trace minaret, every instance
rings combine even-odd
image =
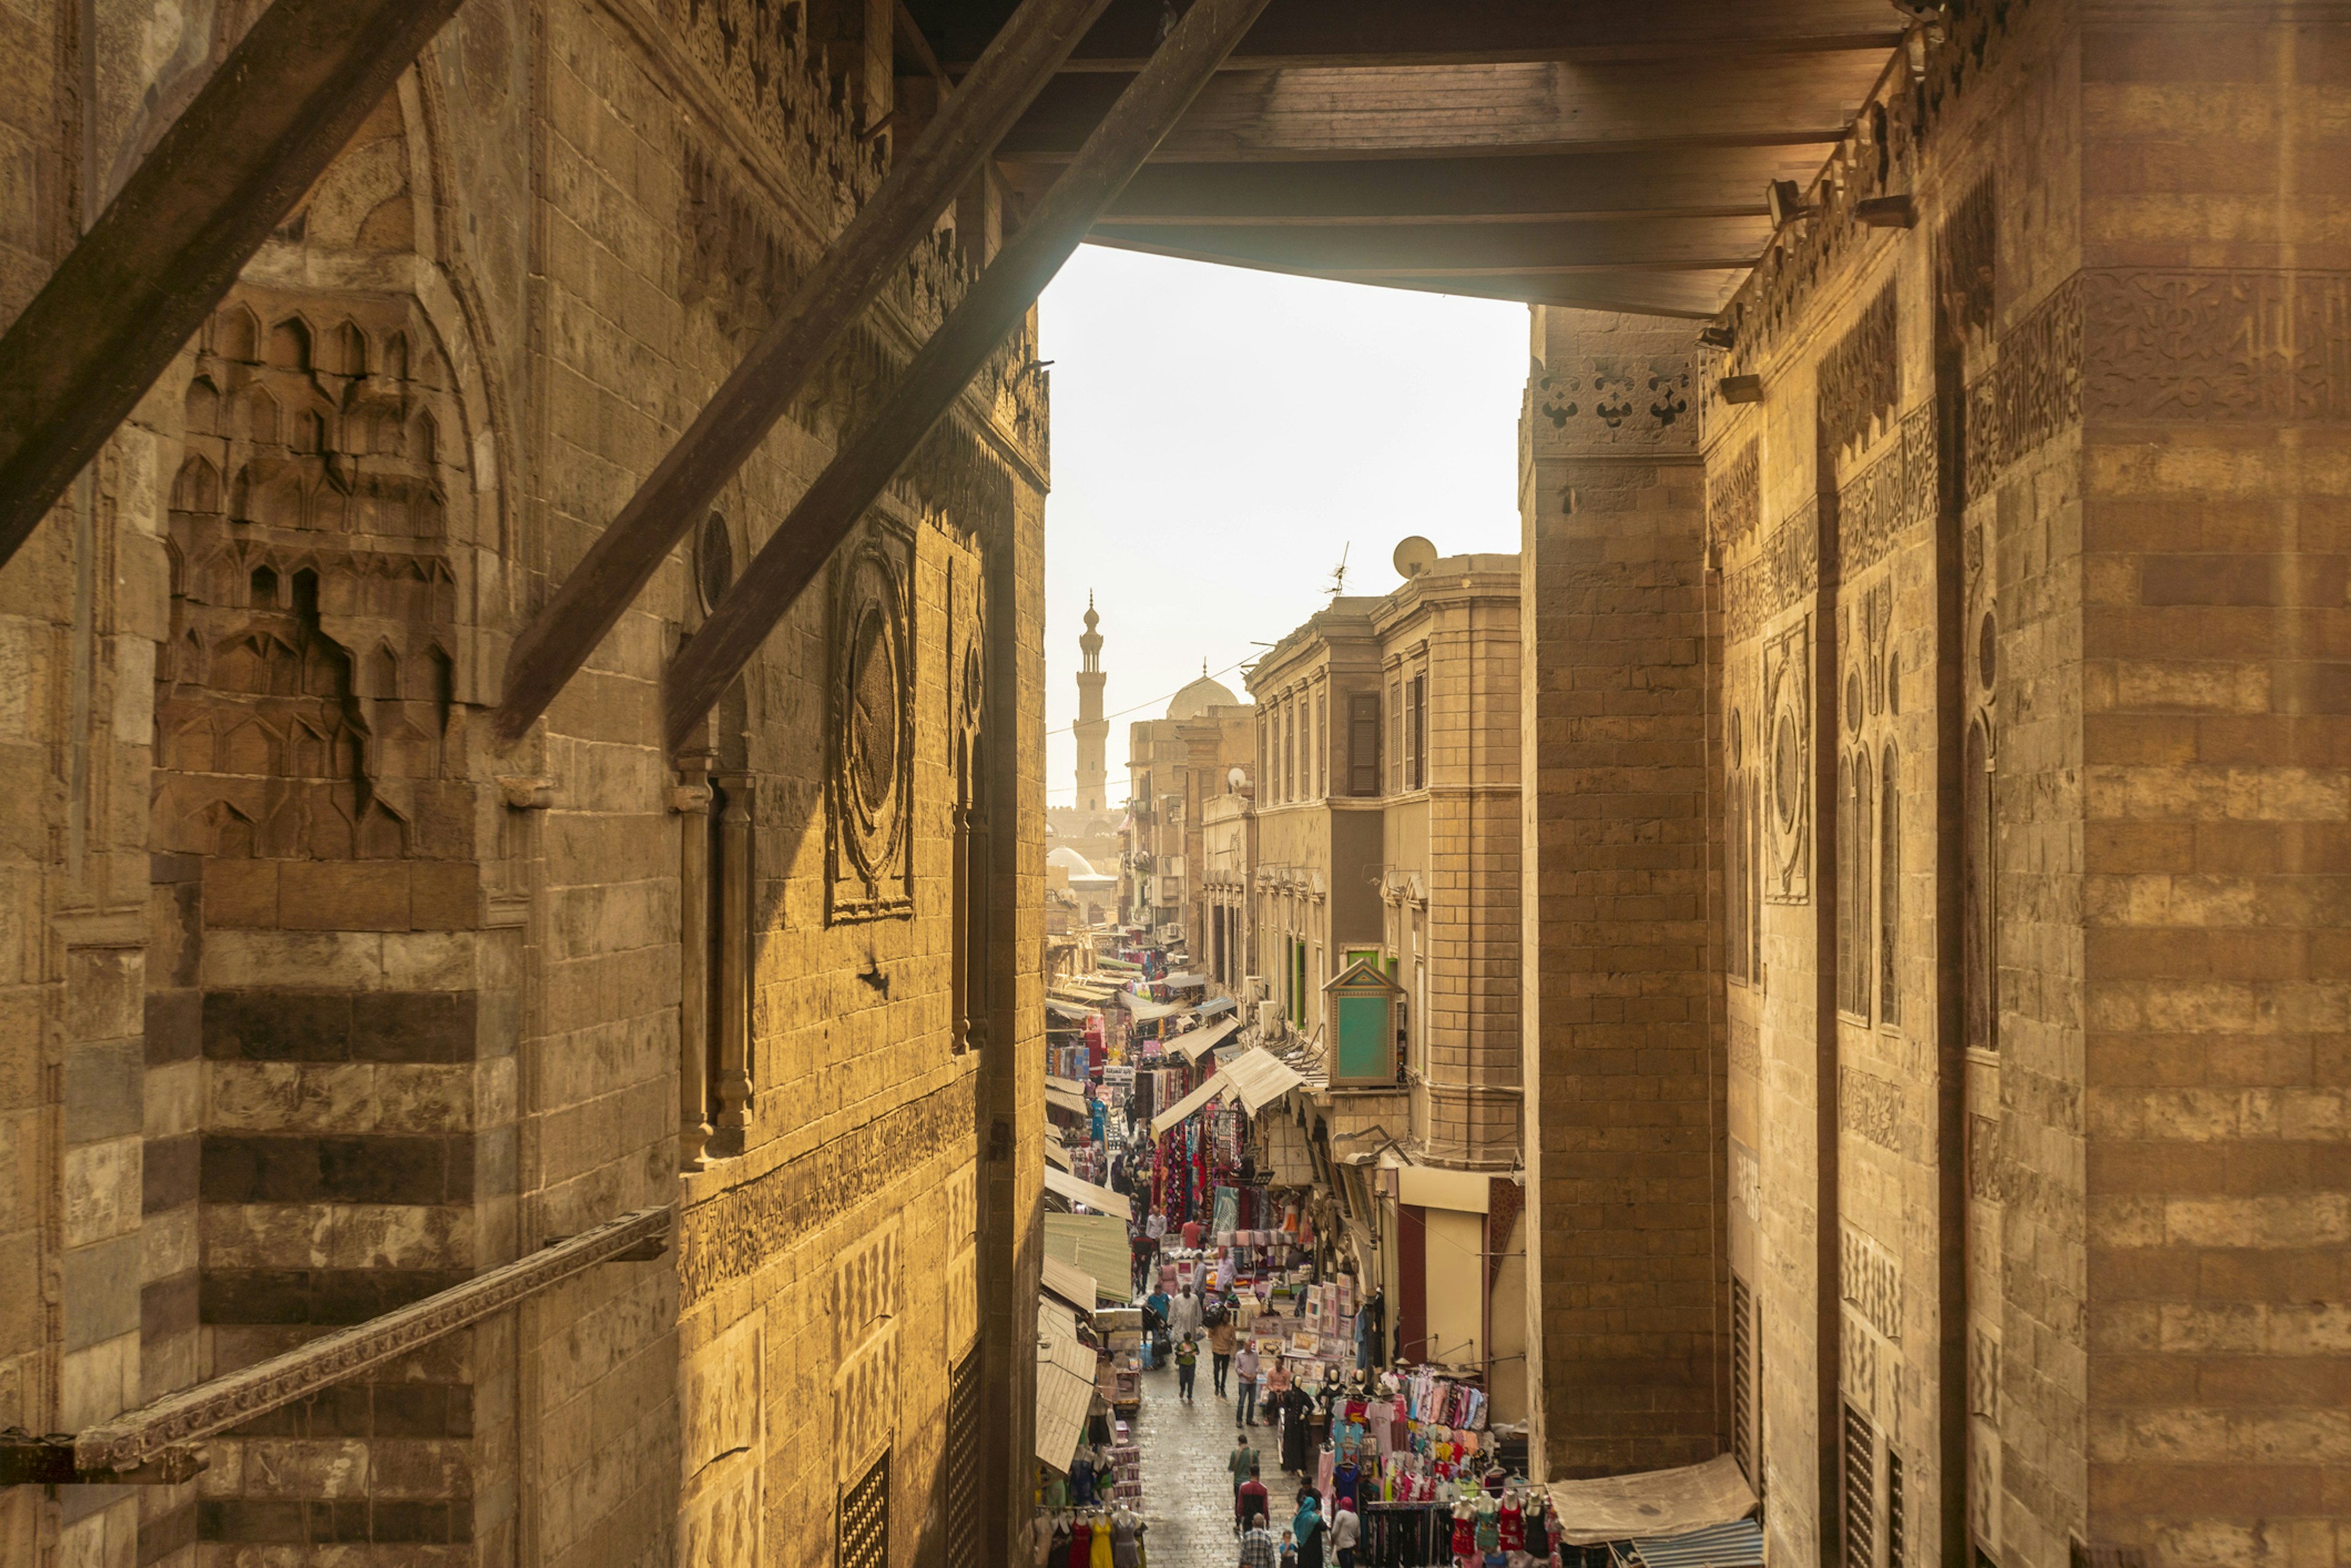
[[[1090,591],[1089,607],[1084,617],[1085,631],[1080,640],[1083,661],[1077,675],[1081,708],[1073,730],[1077,744],[1076,803],[1081,810],[1099,810],[1105,807],[1106,785],[1105,748],[1108,727],[1102,710],[1102,691],[1106,676],[1100,667],[1099,655],[1103,640],[1096,629],[1099,620]]]

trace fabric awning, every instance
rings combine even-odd
[[[1163,1135],[1231,1086],[1226,1076],[1221,1073],[1211,1077],[1181,1099],[1154,1117],[1152,1124],[1154,1137]]]
[[[1205,988],[1207,977],[1200,973],[1184,972],[1172,974],[1165,977],[1163,983],[1178,989]]]
[[[1071,1467],[1096,1394],[1096,1354],[1073,1338],[1047,1333],[1040,1336],[1036,1410],[1036,1458],[1056,1471],[1066,1474]]]
[[[1099,1303],[1097,1282],[1093,1276],[1076,1265],[1049,1253],[1041,1259],[1041,1284],[1045,1291],[1067,1302],[1090,1317]]]
[[[1551,1482],[1549,1493],[1561,1522],[1560,1540],[1572,1544],[1591,1545],[1627,1539],[1684,1535],[1745,1518],[1756,1508],[1756,1499],[1732,1457],[1726,1454],[1702,1464],[1597,1479]]]
[[[1064,1001],[1049,997],[1046,1000],[1047,1010],[1053,1016],[1073,1023],[1081,1024],[1092,1015],[1094,1009],[1083,1003]]]
[[[1048,1091],[1056,1091],[1083,1098],[1089,1087],[1085,1082],[1052,1074],[1046,1074],[1043,1081]]]
[[[1245,1051],[1230,1062],[1211,1082],[1228,1082],[1239,1096],[1243,1108],[1252,1114],[1306,1082],[1301,1074],[1262,1048]]]
[[[1049,1211],[1043,1217],[1046,1254],[1072,1263],[1094,1278],[1099,1298],[1118,1301],[1128,1300],[1132,1261],[1127,1223],[1108,1216],[1067,1214]]]
[[[1161,1043],[1165,1050],[1181,1053],[1189,1061],[1196,1063],[1202,1054],[1216,1046],[1239,1027],[1238,1019],[1232,1019],[1218,1024],[1198,1029],[1165,1040]]]
[[[1122,993],[1119,999],[1137,1021],[1149,1021],[1166,1018],[1193,1009],[1193,1004],[1186,1002],[1160,1003],[1128,993]]]
[[[1091,1113],[1086,1101],[1082,1096],[1070,1094],[1066,1092],[1048,1089],[1046,1094],[1048,1106],[1070,1113],[1081,1118],[1090,1118]]]
[[[1127,1199],[1111,1189],[1082,1180],[1066,1173],[1049,1167],[1044,1173],[1044,1185],[1047,1191],[1099,1212],[1127,1221],[1132,1220],[1132,1207]]]
[[[1197,1010],[1203,1018],[1218,1013],[1237,1011],[1237,1005],[1232,998],[1227,997],[1218,997],[1204,1002]]]
[[[1050,1295],[1040,1294],[1038,1307],[1039,1338],[1077,1339],[1079,1335],[1079,1314],[1071,1305]]]
[[[1065,1146],[1049,1127],[1044,1141],[1044,1155],[1048,1163],[1065,1170],[1070,1168],[1071,1157]]]

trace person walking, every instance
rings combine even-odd
[[[1318,1497],[1311,1490],[1302,1489],[1300,1502],[1290,1528],[1298,1545],[1299,1568],[1323,1568],[1325,1543]]]
[[[1259,1465],[1253,1455],[1248,1474],[1236,1493],[1236,1511],[1238,1518],[1244,1520],[1254,1519],[1260,1529],[1264,1526],[1270,1507],[1268,1491],[1261,1479]],[[1272,1543],[1269,1533],[1269,1550]]]
[[[1239,1554],[1240,1568],[1276,1568],[1276,1550],[1274,1539],[1266,1525],[1266,1516],[1261,1511],[1249,1519],[1248,1528],[1242,1532]]]
[[[1355,1556],[1361,1531],[1361,1522],[1349,1500],[1343,1496],[1337,1500],[1329,1528],[1330,1542],[1338,1568],[1355,1568]]]
[[[1242,1529],[1249,1513],[1240,1503],[1241,1490],[1250,1476],[1258,1471],[1258,1458],[1245,1434],[1237,1432],[1235,1448],[1227,1459],[1234,1497],[1235,1529],[1237,1533]]]
[[[1197,1349],[1194,1337],[1187,1333],[1178,1343],[1175,1354],[1179,1383],[1179,1398],[1187,1405],[1194,1402],[1194,1390],[1196,1373]]]
[[[1208,1329],[1208,1340],[1212,1359],[1213,1394],[1220,1399],[1228,1397],[1228,1382],[1237,1346],[1237,1331],[1230,1310],[1219,1313],[1218,1320]]]
[[[1255,1414],[1260,1363],[1253,1342],[1242,1342],[1233,1364],[1233,1375],[1237,1382],[1237,1427],[1257,1425]]]
[[[1180,1336],[1188,1337],[1197,1334],[1202,1325],[1202,1302],[1191,1285],[1186,1282],[1171,1303],[1169,1320],[1174,1332]]]

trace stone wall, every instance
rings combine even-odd
[[[1704,495],[1689,330],[1634,318],[1541,308],[1535,312],[1535,364],[1520,425],[1523,930],[1530,1401],[1547,1471],[1561,1478],[1693,1463],[1719,1452],[1727,1422],[1719,1364],[1724,1218],[1719,1146],[1723,1090],[1710,895],[1715,862],[1709,734],[1719,673],[1701,565]]]
[[[888,7],[774,8],[632,0],[553,12],[475,0],[400,81],[71,496],[0,577],[0,751],[25,801],[2,843],[0,1103],[12,1154],[0,1237],[20,1277],[55,1283],[0,1300],[0,1423],[68,1431],[413,1300],[631,1209],[676,1205],[675,1246],[662,1262],[609,1264],[369,1376],[228,1433],[193,1484],[0,1497],[0,1553],[10,1561],[700,1563],[800,1562],[831,1553],[838,1500],[888,1456],[888,1561],[979,1561],[1025,1504],[1035,1285],[1040,941],[1043,390],[1024,327],[797,605],[684,758],[664,754],[656,688],[664,663],[959,292],[993,236],[927,240],[530,737],[501,754],[485,737],[510,640],[662,455],[882,173],[892,142]],[[89,210],[225,51],[246,10],[101,2],[89,123],[64,137],[51,84],[78,79],[75,23],[54,6],[9,11],[13,157],[38,176],[0,193],[0,294],[20,306]],[[948,1401],[985,1399],[1008,1443],[948,1449]]]

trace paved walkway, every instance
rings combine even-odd
[[[1233,1402],[1214,1396],[1207,1357],[1201,1358],[1194,1405],[1182,1405],[1177,1396],[1177,1377],[1172,1366],[1144,1373],[1142,1406],[1134,1429],[1143,1451],[1144,1512],[1150,1528],[1147,1542],[1151,1568],[1236,1568],[1239,1552],[1232,1528],[1230,1477],[1227,1466],[1236,1434]],[[1277,1504],[1295,1496],[1295,1480],[1281,1474],[1267,1427],[1246,1428],[1259,1454],[1270,1499]]]

